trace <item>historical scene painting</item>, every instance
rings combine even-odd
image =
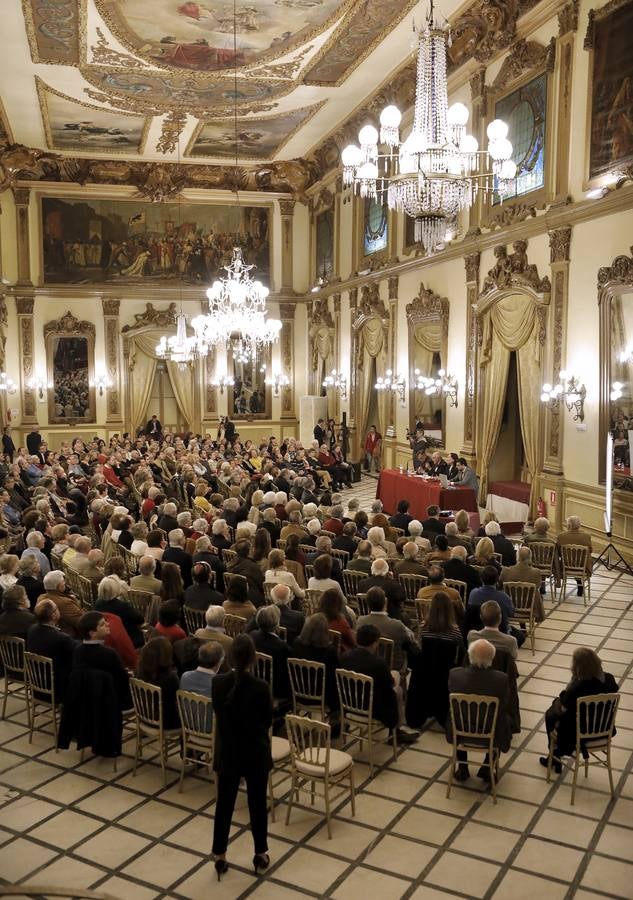
[[[627,3],[601,19],[596,19],[594,28],[590,155],[590,178],[633,163],[633,3]]]
[[[386,249],[388,241],[388,208],[386,204],[374,199],[365,199],[364,204],[363,231],[363,255],[367,257]]]
[[[52,361],[52,411],[56,420],[83,419],[88,422],[94,421],[89,380],[89,342],[88,337],[52,335],[49,339],[48,351]]]
[[[97,0],[97,6],[116,35],[147,58],[175,68],[198,71],[220,71],[254,63],[261,59],[279,56],[306,41],[329,25],[329,20],[343,13],[350,3],[339,0],[248,0],[237,4],[236,9],[224,0],[207,0],[203,3],[192,0],[152,0],[149,16],[147,0]],[[234,52],[233,35],[235,23],[237,32],[237,46]]]
[[[319,213],[316,217],[316,222],[315,226],[316,234],[316,277],[327,280],[333,271],[334,237],[334,209],[329,209]]]
[[[508,137],[513,147],[512,159],[517,167],[517,174],[514,184],[504,196],[504,201],[529,193],[544,187],[547,101],[547,74],[545,72],[497,102],[495,106],[495,118],[501,119],[509,125]],[[493,203],[501,202],[501,197],[495,193]]]
[[[239,123],[237,136],[240,158],[251,159],[265,159],[272,158],[294,133],[315,111],[316,107],[306,107],[286,114],[267,118],[242,119]],[[235,153],[235,129],[233,119],[203,124],[194,141],[193,145],[189,151],[189,155],[211,157],[233,158]]]
[[[117,152],[125,151],[142,152],[146,130],[146,118],[142,116],[107,110],[79,103],[46,87],[42,82],[38,82],[42,112],[49,148],[57,150],[86,150]]]
[[[241,246],[248,264],[257,265],[257,277],[267,285],[270,271],[269,214],[268,208],[204,204],[158,204],[117,200],[67,200],[45,197],[42,202],[44,283],[90,283],[159,280],[179,280],[188,283],[206,283],[224,274],[222,268],[231,262],[233,246]]]

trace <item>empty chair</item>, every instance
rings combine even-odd
[[[452,731],[452,757],[446,795],[448,799],[452,787],[458,751],[473,751],[487,754],[493,803],[496,804],[496,784],[498,777],[499,750],[494,745],[497,718],[499,707],[498,697],[459,693],[453,693],[448,696]]]
[[[525,582],[504,582],[504,589],[511,598],[514,608],[514,614],[510,620],[525,628],[527,635],[530,639],[532,655],[535,655],[535,630],[537,626],[534,614],[534,609],[537,598],[537,588],[534,584]]]
[[[375,741],[391,742],[394,762],[397,757],[396,729],[389,735],[388,730],[381,722],[373,718],[373,689],[374,685],[372,677],[344,669],[337,669],[336,674],[341,713],[341,742],[347,739],[353,743],[358,741],[362,752],[363,742],[367,740],[370,770],[373,777],[373,746]]]
[[[563,601],[566,595],[567,583],[568,579],[576,580],[583,589],[583,601],[586,606],[590,601],[590,584],[591,574],[586,571],[589,549],[586,545],[567,544],[560,547],[562,574],[559,601]]]
[[[328,836],[331,840],[331,804],[339,800],[349,792],[352,816],[355,816],[355,801],[353,771],[353,760],[350,754],[343,751],[331,748],[331,728],[329,724],[300,716],[288,715],[286,719],[287,731],[289,736],[292,783],[287,805],[286,825],[289,824],[293,804],[298,798],[299,792],[310,793],[312,806],[316,796],[323,797],[325,806],[325,813]],[[317,793],[316,785],[322,786],[322,793]],[[348,786],[343,786],[343,782],[348,782]]]
[[[162,691],[160,687],[136,678],[131,678],[130,682],[133,704],[136,715],[136,739],[133,777],[136,773],[139,760],[143,761],[143,748],[156,742],[160,759],[163,778],[163,782],[166,786],[166,766],[170,752],[175,752],[180,748],[181,728],[173,729],[164,728]]]
[[[555,544],[548,542],[531,542],[529,546],[532,556],[532,565],[539,570],[544,581],[549,583],[550,594],[552,603],[554,603],[556,591],[555,585],[556,579],[554,571],[554,564],[556,548]]]
[[[292,704],[294,716],[302,714],[310,716],[317,712],[323,722],[326,718],[325,699],[326,669],[325,663],[296,658],[289,658],[287,662],[291,689]]]
[[[225,633],[231,637],[235,637],[243,632],[247,623],[247,619],[227,613],[224,619],[224,627]]]
[[[2,718],[5,718],[8,698],[10,693],[12,698],[20,697],[26,702],[27,716],[30,715],[30,708],[27,701],[27,694],[25,682],[25,665],[24,661],[25,645],[24,639],[7,635],[0,635],[0,661],[4,669],[4,694],[2,710]],[[9,693],[10,684],[19,686]]]
[[[181,769],[179,781],[179,792],[182,792],[184,776],[187,762],[192,763],[196,767],[202,764],[207,765],[210,774],[212,774],[214,742],[214,734],[212,708],[212,702],[209,698],[199,694],[179,689],[176,696],[181,724],[182,736],[182,754]]]
[[[25,679],[29,724],[29,743],[32,742],[33,733],[36,717],[50,711],[51,715],[56,749],[58,740],[58,702],[55,691],[55,682],[52,658],[25,651],[24,655],[25,673]],[[44,707],[44,712],[37,712],[37,707]]]

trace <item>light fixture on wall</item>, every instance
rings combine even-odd
[[[103,396],[104,392],[112,386],[112,384],[110,380],[106,374],[101,374],[96,377],[94,384],[99,393],[99,396]]]
[[[43,402],[45,398],[45,392],[47,388],[47,381],[40,375],[34,375],[27,383],[27,387],[32,391],[37,393],[39,402]]]
[[[503,196],[516,176],[516,165],[512,160],[513,146],[507,138],[508,126],[502,120],[494,120],[488,127],[488,148],[481,152],[476,138],[465,131],[470,112],[463,103],[455,103],[449,109],[446,64],[447,28],[435,20],[433,0],[424,27],[415,30],[417,47],[417,66],[413,126],[406,140],[401,141],[399,132],[402,116],[397,106],[387,106],[380,115],[380,132],[371,124],[363,125],[358,136],[360,146],[351,144],[342,151],[343,185],[352,185],[362,197],[379,198],[391,208],[415,219],[415,241],[423,243],[428,254],[445,242],[449,223],[459,212],[472,206],[478,190],[495,191]]]
[[[13,379],[8,376],[5,372],[0,372],[0,391],[5,392],[8,394],[15,394],[17,390],[17,386]]]
[[[393,393],[398,395],[400,401],[403,406],[405,402],[406,386],[406,379],[402,376],[393,373],[392,369],[386,369],[385,378],[378,377],[374,388],[379,391],[384,391],[389,390]]]
[[[285,374],[281,372],[275,372],[265,378],[265,384],[268,386],[273,387],[275,396],[278,396],[282,387],[287,387],[290,383],[290,378]]]
[[[336,369],[332,369],[330,374],[325,377],[322,384],[326,389],[334,389],[338,391],[342,400],[347,400],[347,377]]]
[[[425,376],[421,374],[419,369],[415,369],[416,380],[414,384],[414,389],[422,391],[428,396],[446,397],[450,406],[458,407],[458,385],[456,377],[449,374],[443,369],[439,369],[437,378]]]
[[[616,381],[611,385],[610,400],[613,402],[617,402],[623,395],[624,387],[624,383]]]
[[[223,375],[217,375],[213,377],[210,382],[211,385],[219,389],[222,395],[225,387],[234,387],[234,378],[228,374]]]
[[[586,386],[575,376],[562,369],[559,373],[559,382],[554,386],[548,383],[543,385],[541,397],[541,401],[547,403],[554,413],[562,401],[570,412],[574,412],[573,421],[584,422],[584,404],[586,396]]]

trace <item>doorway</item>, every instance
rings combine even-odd
[[[183,432],[190,426],[184,421],[177,402],[165,362],[158,360],[149,401],[149,415],[156,414],[162,424],[163,429],[175,432]]]
[[[517,359],[516,352],[512,351],[510,355],[505,397],[499,435],[493,457],[490,464],[488,477],[489,482],[498,481],[521,481],[525,466],[524,448],[521,427],[518,386]]]

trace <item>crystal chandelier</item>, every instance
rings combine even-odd
[[[397,106],[387,106],[380,115],[380,135],[373,125],[365,125],[359,132],[359,145],[349,145],[342,151],[343,183],[354,187],[361,197],[385,200],[389,208],[406,214],[415,220],[415,241],[423,243],[427,253],[433,253],[445,240],[449,226],[459,213],[473,204],[478,190],[496,191],[502,198],[516,174],[516,165],[511,159],[513,148],[507,137],[508,127],[502,120],[491,121],[487,131],[489,141],[487,151],[480,151],[476,138],[465,131],[469,113],[463,103],[455,103],[449,109],[446,67],[447,29],[435,22],[433,0],[431,0],[428,18],[423,29],[413,29],[417,36],[417,68],[413,126],[406,140],[401,141],[399,131],[402,115]]]
[[[266,299],[270,291],[261,282],[253,280],[250,273],[254,266],[245,264],[240,247],[234,247],[231,265],[224,267],[228,277],[217,281],[207,290],[209,313],[195,317],[192,322],[197,345],[207,347],[219,344],[232,345],[234,358],[239,362],[246,362],[257,357],[266,346],[277,341],[282,327],[281,320],[267,318]]]
[[[199,343],[197,337],[187,335],[187,321],[182,309],[176,316],[176,335],[169,337],[162,335],[156,347],[156,357],[166,359],[176,364],[181,372],[200,356],[204,356],[208,351],[208,346]]]

